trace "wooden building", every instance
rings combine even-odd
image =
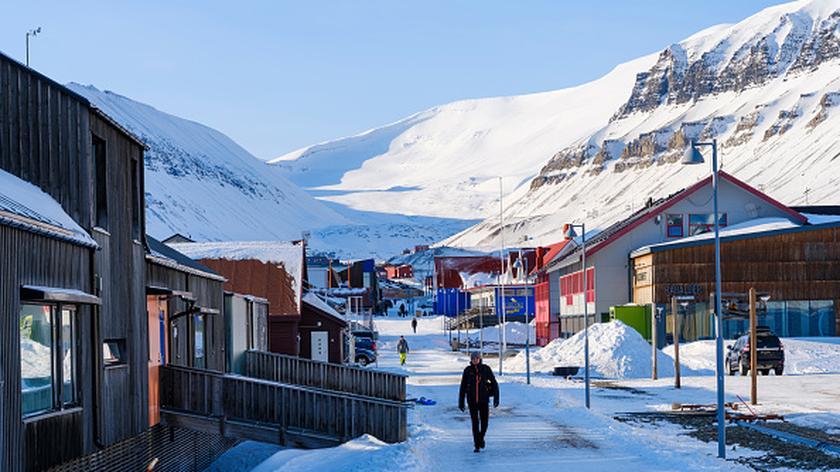
[[[731,294],[746,293],[751,288],[769,296],[765,311],[759,313],[758,324],[769,326],[778,336],[833,336],[840,331],[840,222],[809,225],[798,225],[782,220],[759,220],[752,224],[721,231],[721,248],[722,289],[724,300],[736,298]],[[670,315],[669,303],[672,296],[681,295],[693,296],[695,300],[684,309],[681,338],[690,340],[714,337],[710,295],[715,291],[714,238],[710,233],[678,241],[649,245],[632,252],[633,278],[633,301],[638,304],[654,304]],[[746,314],[724,313],[724,336],[730,338],[749,329]]]
[[[269,303],[268,330],[269,351],[277,353],[297,356],[300,351],[299,327],[301,316],[301,304],[302,290],[305,280],[304,246],[302,241],[288,242],[211,242],[170,244],[173,248],[224,276],[227,280],[224,286],[225,291],[248,294],[266,299]]]
[[[0,339],[0,471],[38,470],[89,453],[140,433],[148,427],[147,350],[144,293],[144,241],[143,144],[81,96],[0,53],[0,169],[38,188],[56,204],[50,212],[39,206],[40,198],[29,193],[7,195],[0,237],[0,285],[0,308],[4,313]],[[25,378],[27,366],[53,362],[49,377]],[[31,397],[28,388],[35,383],[44,396]],[[64,349],[66,362],[58,362],[58,349]],[[79,230],[88,236],[78,241]]]
[[[345,346],[348,336],[348,323],[337,311],[312,292],[306,292],[302,298],[302,312],[299,326],[300,344],[300,357],[311,359],[316,361],[333,363],[337,364],[345,362]]]

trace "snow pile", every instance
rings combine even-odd
[[[615,320],[608,323],[597,323],[589,327],[590,374],[597,377],[612,378],[643,378],[651,376],[651,345],[634,329],[619,321]],[[584,366],[584,331],[566,339],[557,339],[531,354],[531,369],[535,371],[551,372],[556,366]],[[673,359],[658,350],[658,372],[661,377],[674,376]],[[506,364],[511,371],[525,371],[525,353],[521,352]]]
[[[840,374],[840,337],[827,337],[823,338],[781,338],[785,349],[785,374]],[[715,340],[704,340],[681,344],[680,349],[680,359],[682,364],[694,369],[715,370]],[[663,350],[669,355],[673,355],[673,346],[668,346]],[[726,340],[725,345],[733,344],[733,340]]]
[[[505,326],[505,340],[507,344],[526,344],[526,324],[519,322],[508,322],[504,324]],[[480,330],[469,331],[468,335],[471,340],[478,342],[482,333],[485,342],[495,342],[499,340],[500,330],[499,325],[486,327]],[[531,322],[530,329],[530,342],[535,344],[536,336],[536,331],[535,324]]]

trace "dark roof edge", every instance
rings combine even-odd
[[[0,216],[0,225],[4,225],[32,233],[84,247],[92,249],[99,249],[99,245],[91,238],[92,242],[86,241],[81,238],[77,238],[72,236],[66,235],[58,231],[51,231],[48,229],[40,226],[27,224],[18,220],[7,218]]]

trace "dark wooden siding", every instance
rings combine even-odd
[[[89,111],[87,103],[68,90],[0,55],[0,168],[36,185],[56,199],[70,216],[84,227],[89,229],[91,220],[90,159]]]
[[[92,451],[94,447],[93,427],[94,422],[93,393],[94,376],[91,308],[80,305],[78,311],[80,349],[79,353],[80,367],[78,374],[81,390],[81,410],[75,413],[59,415],[51,418],[31,419],[24,424],[21,413],[20,392],[20,337],[19,330],[20,286],[26,284],[68,288],[92,292],[91,250],[6,226],[0,225],[0,319],[0,415],[0,470],[13,472],[57,463]]]
[[[201,307],[218,310],[219,314],[205,316],[205,326],[206,338],[205,343],[206,367],[212,370],[225,371],[226,365],[226,349],[224,313],[224,294],[222,281],[203,277],[158,264],[153,261],[147,261],[146,266],[147,285],[191,292],[196,298],[196,304]],[[191,367],[195,365],[194,348],[194,317],[184,316],[170,322],[170,350],[168,362],[177,365]],[[173,298],[169,301],[170,317],[187,309],[186,303],[178,298]],[[177,332],[177,336],[173,336],[173,332]]]
[[[328,331],[328,336],[329,362],[337,364],[344,362],[344,330],[347,326],[346,322],[328,314],[322,312],[316,308],[303,302],[301,320],[299,325],[300,343],[300,350],[299,355],[304,358],[311,359],[311,333],[314,331]],[[320,321],[321,325],[317,326]]]

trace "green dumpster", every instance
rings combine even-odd
[[[634,305],[630,305],[614,306],[610,308],[610,320],[619,320],[638,331],[647,341],[651,341],[651,320],[650,307],[642,305]]]

